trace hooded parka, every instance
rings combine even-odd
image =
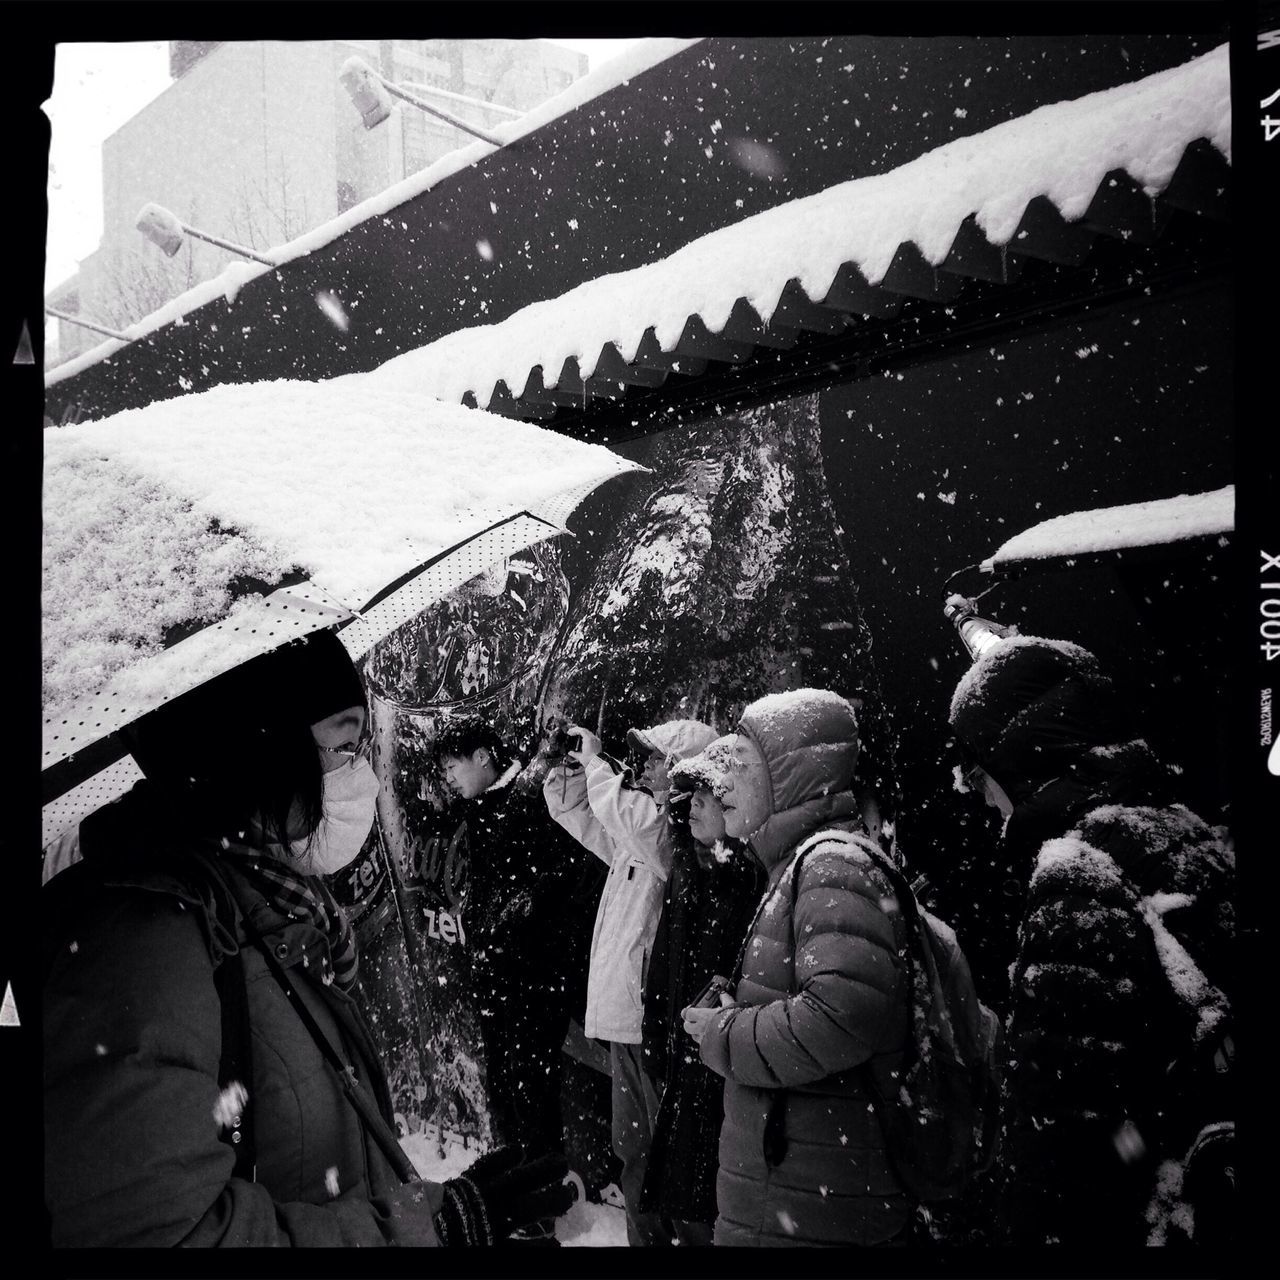
[[[1202,1128],[1235,1116],[1227,1061],[1232,977],[1234,859],[1220,834],[1175,800],[1175,779],[1135,734],[1117,691],[1088,651],[1063,642],[1021,636],[996,646],[965,674],[952,701],[951,722],[962,748],[1002,786],[1014,804],[997,858],[1017,885],[1006,1027],[1005,1124],[996,1217],[1001,1241],[1021,1245],[1064,1244],[1103,1250],[1192,1239],[1198,1244],[1223,1242],[1229,1216],[1226,1165],[1202,1160],[1189,1178],[1183,1160]]]
[[[175,815],[159,810],[142,782],[128,796],[81,824],[82,862],[59,873],[43,891],[46,986],[44,990],[45,1192],[54,1246],[370,1246],[438,1244],[432,1219],[441,1204],[442,1187],[425,1181],[404,1186],[361,1124],[316,1044],[245,932],[239,898],[312,1014],[392,1129],[390,1100],[377,1050],[352,997],[328,978],[328,939],[312,922],[287,916],[216,842],[183,835]],[[236,959],[242,962],[244,1003],[251,1047],[247,1083],[256,1165],[252,1176],[237,1176],[227,1119],[237,1109],[218,1081],[224,1046],[222,1006],[215,970]],[[225,881],[206,869],[200,858],[218,859]]]
[[[763,754],[772,791],[772,814],[749,841],[769,875],[768,889],[748,935],[734,1005],[709,1023],[700,1048],[702,1060],[725,1079],[724,1117],[719,1150],[717,1245],[876,1245],[902,1238],[915,1210],[888,1163],[882,1132],[861,1070],[873,1057],[901,1055],[907,1031],[907,988],[898,953],[907,942],[890,885],[868,856],[834,841],[813,846],[795,877],[796,848],[825,829],[859,830],[859,804],[849,788],[858,751],[855,714],[845,700],[825,691],[799,690],[762,698],[745,709],[739,728]]]

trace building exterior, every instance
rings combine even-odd
[[[338,78],[344,60],[359,55],[393,81],[418,86],[421,97],[482,129],[555,95],[587,71],[587,58],[544,41],[494,40],[422,41],[170,42],[171,85],[104,142],[102,161],[103,236],[99,246],[48,299],[53,308],[117,329],[138,320],[200,281],[216,276],[236,254],[190,238],[172,259],[143,239],[134,226],[139,209],[150,201],[168,208],[184,223],[258,251],[286,242],[474,139],[464,131],[404,104],[382,125],[367,131]],[[100,334],[57,321],[57,340],[49,344],[49,365],[60,363],[98,344]]]

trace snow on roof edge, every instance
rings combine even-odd
[[[1046,105],[980,132],[952,140],[888,172],[851,179],[711,231],[656,261],[584,282],[556,298],[534,302],[496,323],[465,327],[388,360],[374,372],[447,401],[460,402],[468,392],[486,409],[500,380],[517,397],[533,369],[541,367],[545,387],[555,387],[566,359],[576,358],[580,377],[591,377],[604,346],[612,343],[625,363],[632,362],[646,329],[652,328],[663,352],[673,351],[690,316],[697,314],[711,332],[719,332],[740,297],[768,324],[789,278],[797,279],[812,302],[823,299],[843,263],[853,262],[873,286],[883,278],[898,247],[909,239],[934,266],[944,260],[965,217],[973,215],[989,244],[1007,245],[1032,198],[1045,194],[1068,221],[1083,215],[1107,172],[1122,168],[1156,196],[1169,183],[1188,144],[1202,136],[1230,160],[1231,128],[1228,48],[1225,44],[1178,67],[1075,99]]]
[[[364,201],[282,245],[262,252],[274,259],[274,265],[232,262],[220,275],[200,283],[123,330],[131,342],[109,339],[44,373],[46,388],[101,362],[133,342],[182,317],[256,277],[322,248],[363,222],[383,215],[499,149],[487,143],[479,141],[451,152],[425,168],[380,191]],[[508,145],[701,41],[697,38],[653,37],[607,61],[515,120],[501,122],[490,130]],[[227,278],[229,268],[239,268]]]
[[[1077,512],[1066,513],[1034,525],[1006,541],[981,566],[991,572],[998,566],[1026,560],[1047,559],[1166,544],[1198,537],[1229,534],[1234,528],[1234,484],[1217,490]]]

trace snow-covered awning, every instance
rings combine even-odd
[[[1048,561],[1164,545],[1199,538],[1229,536],[1234,527],[1234,485],[1228,485],[1218,490],[1060,515],[1034,526],[1009,539],[979,566],[984,573],[1002,572],[1030,561]]]
[[[479,141],[450,152],[429,165],[288,242],[262,252],[271,263],[230,262],[217,277],[199,283],[122,331],[132,343],[221,297],[232,303],[246,283],[329,245],[365,221],[388,216],[393,210],[492,154],[497,148],[487,142]],[[517,120],[501,121],[489,129],[506,147],[694,44],[698,39],[661,37],[645,40],[607,61],[566,87],[563,91],[526,112]],[[58,383],[103,360],[129,343],[110,339],[46,372],[46,386]]]
[[[1231,154],[1229,48],[1225,45],[1184,65],[1126,85],[1047,106],[977,134],[954,140],[888,173],[859,178],[771,209],[699,238],[661,261],[592,280],[554,299],[533,304],[494,325],[469,327],[388,361],[375,375],[381,385],[414,390],[516,416],[550,417],[558,405],[581,403],[590,395],[618,398],[630,386],[657,386],[669,373],[700,372],[708,358],[733,363],[749,358],[757,346],[787,348],[803,329],[835,334],[859,316],[894,315],[904,296],[946,301],[960,288],[960,278],[1012,280],[1023,256],[1068,263],[1081,261],[1095,233],[1149,243],[1161,221],[1157,199],[1200,209],[1201,197],[1188,201],[1186,193]]]
[[[78,781],[95,758],[99,768],[121,752],[78,755],[174,696],[302,633],[336,626],[354,656],[471,577],[533,543],[561,532],[576,503],[605,480],[638,467],[608,450],[535,427],[350,378],[328,383],[278,382],[228,385],[45,433],[43,630],[45,790],[59,790],[50,776]]]

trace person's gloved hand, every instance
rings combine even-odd
[[[444,1183],[444,1203],[434,1218],[439,1239],[444,1246],[467,1246],[490,1245],[505,1240],[516,1228],[566,1212],[574,1198],[573,1188],[565,1183],[569,1165],[563,1154],[549,1154],[524,1164],[524,1150],[516,1144],[499,1148],[479,1158],[461,1175]]]

